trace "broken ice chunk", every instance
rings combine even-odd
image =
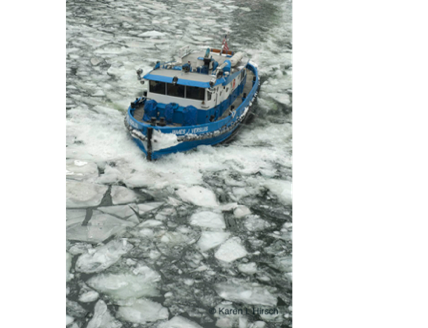
[[[220,248],[216,251],[215,256],[218,259],[225,262],[232,262],[237,259],[241,258],[247,255],[247,251],[245,249],[241,244],[241,241],[239,237],[233,237],[228,240],[220,246]]]
[[[168,309],[164,307],[160,304],[149,300],[143,299],[138,299],[130,305],[120,306],[118,311],[118,315],[125,320],[130,322],[140,324],[144,324],[147,322],[151,322],[163,319],[168,319],[169,315]]]
[[[214,192],[208,189],[198,186],[193,186],[188,188],[184,187],[180,188],[176,193],[183,201],[194,204],[198,206],[205,207],[215,207],[219,205],[216,198]]]
[[[244,225],[248,231],[261,231],[270,227],[271,226],[270,223],[264,220],[259,218],[259,216],[255,215],[250,215],[245,221]]]
[[[93,317],[89,323],[88,322],[87,328],[118,328],[122,327],[122,324],[114,319],[114,318],[109,312],[106,304],[103,300],[99,300],[96,304],[94,309],[94,313]]]
[[[133,245],[129,243],[125,240],[113,240],[105,245],[96,248],[92,254],[88,253],[80,255],[76,263],[76,270],[82,272],[89,273],[100,272],[104,270],[112,265],[118,261],[122,255],[126,253],[133,248]]]
[[[83,207],[96,206],[100,204],[103,197],[108,188],[107,186],[99,185],[90,183],[67,180],[66,183],[66,206],[70,208],[71,207],[76,207],[74,208]]]
[[[274,194],[278,197],[278,200],[282,202],[285,205],[290,205],[292,202],[292,184],[290,181],[286,180],[270,179],[265,182],[264,185],[266,187]]]
[[[191,216],[190,220],[190,224],[196,226],[204,227],[206,228],[221,229],[225,229],[225,223],[222,214],[215,213],[207,211],[203,211],[201,212],[195,213]]]
[[[68,315],[66,315],[66,326],[70,325],[72,322],[73,324],[74,318]]]
[[[163,204],[162,202],[150,202],[152,203],[147,203],[139,204],[137,205],[139,212],[140,216],[141,215],[147,212],[151,211],[155,209]]]
[[[161,32],[155,31],[148,31],[146,32],[145,32],[137,36],[144,37],[158,37],[163,36],[166,34]]]
[[[68,240],[74,240],[99,243],[103,241],[115,234],[119,234],[128,228],[134,226],[137,222],[125,221],[99,211],[94,211],[91,218],[85,227],[82,224],[85,218],[84,216],[77,219],[67,220],[67,228],[66,235]]]
[[[230,203],[222,205],[220,207],[221,210],[226,212],[234,209],[239,205],[236,203]]]
[[[239,303],[258,305],[276,306],[277,302],[277,297],[273,295],[266,289],[260,285],[256,283],[251,284],[247,281],[239,279],[233,279],[230,281],[216,284],[215,289],[219,296],[227,300]]]
[[[175,316],[177,317],[174,317],[170,320],[166,322],[161,323],[156,327],[159,328],[202,328],[201,326],[196,323],[185,318],[180,316]]]
[[[203,253],[204,252],[208,250],[216,247],[221,244],[229,237],[230,233],[228,232],[221,232],[203,231],[199,240],[197,244]]]
[[[165,232],[160,238],[160,242],[172,245],[177,245],[181,244],[194,242],[193,240],[189,240],[189,237],[181,233],[172,231],[167,231],[169,232]]]
[[[238,266],[238,270],[244,273],[249,274],[253,274],[257,272],[257,266],[255,262],[249,262],[251,263],[247,263],[239,264]]]
[[[118,204],[125,204],[134,202],[137,198],[137,194],[133,191],[125,187],[119,186],[112,186],[111,192],[112,200],[113,204],[117,205]]]
[[[84,317],[87,313],[87,311],[78,303],[77,302],[66,299],[66,313],[71,316],[74,317]]]
[[[90,163],[78,160],[68,159],[66,162],[66,174],[68,178],[75,180],[82,180],[95,179],[98,175],[98,166],[94,163]]]
[[[240,218],[245,216],[251,214],[251,212],[248,207],[247,207],[243,205],[240,205],[235,208],[233,213],[234,213],[235,218]]]
[[[110,206],[106,207],[99,207],[96,209],[104,213],[113,215],[120,218],[129,220],[134,221],[135,213],[138,213],[138,207],[134,204],[131,204],[127,205]]]
[[[144,228],[145,227],[154,227],[162,225],[162,222],[157,220],[156,220],[151,219],[147,220],[141,223],[138,227]]]
[[[141,265],[132,273],[106,274],[101,274],[93,277],[88,280],[87,284],[99,292],[104,293],[115,299],[123,300],[133,298],[138,298],[144,296],[158,296],[157,283],[161,278],[159,274],[155,271],[146,266]]]
[[[79,301],[85,303],[92,302],[98,299],[99,295],[96,291],[90,290],[84,293],[79,296]]]
[[[72,255],[70,253],[66,252],[66,280],[67,282],[71,280],[73,278],[73,274],[70,273],[71,263],[72,259]]]

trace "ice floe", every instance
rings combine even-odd
[[[276,195],[281,202],[286,205],[291,205],[292,201],[292,186],[291,182],[286,180],[270,179],[271,180],[267,180],[264,184],[267,188],[269,188],[272,193]]]
[[[235,218],[241,218],[249,214],[251,214],[251,212],[249,208],[243,205],[240,205],[235,208],[233,213],[234,213]]]
[[[247,255],[247,253],[246,249],[242,246],[240,237],[232,237],[221,245],[219,248],[215,253],[215,257],[219,260],[223,261],[224,262],[232,262]]]
[[[138,226],[139,228],[152,227],[156,227],[164,224],[161,221],[157,220],[150,219],[143,222]]]
[[[87,328],[118,328],[122,327],[122,324],[113,317],[110,313],[106,304],[103,300],[99,300],[96,304],[94,310],[94,314],[92,318],[89,322],[87,326]]]
[[[128,204],[130,205],[122,205],[103,207],[98,207],[97,210],[107,214],[110,214],[119,218],[124,219],[128,221],[139,223],[139,221],[135,213],[139,212],[137,205],[133,204]]]
[[[177,317],[174,317],[170,320],[166,322],[161,323],[156,327],[159,328],[202,328],[201,326],[194,322],[190,320],[180,316],[175,316]]]
[[[256,305],[276,306],[277,302],[277,297],[270,292],[262,286],[256,283],[249,283],[248,281],[237,279],[231,279],[230,281],[216,284],[215,288],[219,296],[227,300],[240,303]]]
[[[70,253],[66,252],[66,280],[67,282],[71,280],[73,278],[73,274],[70,273],[71,263],[72,259],[72,255]]]
[[[84,303],[91,302],[92,302],[98,299],[99,295],[97,292],[93,291],[89,291],[89,292],[83,294],[79,296],[79,301]]]
[[[161,32],[155,31],[148,31],[146,32],[145,32],[139,35],[139,37],[160,37],[165,35],[166,34]]]
[[[265,220],[261,219],[258,215],[249,215],[245,220],[244,225],[247,230],[252,231],[261,231],[270,227],[271,225],[270,223]]]
[[[155,209],[164,204],[165,203],[159,202],[151,202],[147,203],[139,204],[137,205],[139,212],[139,214],[142,215],[147,212],[149,212]]]
[[[96,164],[78,160],[68,159],[66,162],[66,175],[68,179],[79,180],[84,180],[95,179],[98,175],[98,168]]]
[[[67,180],[66,185],[66,201],[67,207],[72,208],[95,206],[100,204],[103,197],[108,188],[107,186],[95,184],[90,183]]]
[[[160,281],[161,277],[157,272],[144,265],[140,265],[137,269],[130,272],[116,273],[100,274],[91,278],[87,281],[87,284],[99,292],[106,294],[114,299],[123,300],[133,298],[137,298],[149,296],[158,296],[159,294],[157,287],[157,283]]]
[[[115,234],[117,235],[126,230],[127,227],[131,227],[138,223],[138,219],[135,218],[131,221],[127,221],[119,219],[108,214],[105,214],[99,211],[93,211],[92,217],[86,225],[82,225],[85,218],[84,216],[74,219],[67,220],[67,229],[66,231],[67,239],[72,240],[91,242],[98,243],[103,241]]]
[[[194,186],[190,187],[183,187],[177,190],[177,195],[184,201],[198,206],[205,207],[216,207],[219,205],[216,198],[214,192],[208,189],[204,188],[200,186]]]
[[[204,228],[219,229],[225,229],[225,223],[222,214],[206,211],[201,211],[203,212],[198,212],[193,214],[190,218],[190,224],[194,226],[199,226]]]
[[[118,316],[126,321],[138,324],[144,324],[148,322],[152,322],[164,319],[168,319],[169,315],[168,309],[164,307],[160,304],[146,299],[139,299],[127,304],[119,307]]]
[[[135,192],[125,187],[119,186],[112,186],[111,191],[111,193],[112,201],[114,205],[121,204],[125,204],[134,202],[137,198],[137,196]]]
[[[67,326],[74,322],[74,318],[68,315],[66,315],[66,326]]]
[[[257,266],[255,262],[251,262],[247,263],[243,263],[238,265],[238,270],[244,273],[249,274],[253,274],[257,272]]]
[[[133,245],[127,242],[125,238],[122,240],[113,240],[108,243],[93,250],[88,251],[88,253],[80,255],[76,263],[76,271],[82,272],[89,273],[101,272],[115,263],[126,253],[133,248]]]
[[[223,243],[230,235],[230,233],[228,232],[205,231],[204,231],[203,231],[199,240],[198,241],[198,246],[202,252],[204,252],[208,250],[216,247]]]

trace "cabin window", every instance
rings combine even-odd
[[[150,81],[150,92],[153,93],[161,94],[165,95],[165,83],[163,82],[154,81]]]
[[[168,83],[167,86],[167,94],[168,96],[179,97],[184,98],[185,90],[185,86],[181,85],[176,85]]]
[[[205,90],[204,88],[195,87],[187,86],[186,91],[186,98],[198,100],[204,100]]]
[[[210,101],[211,99],[211,91],[210,93],[207,89],[207,101]]]

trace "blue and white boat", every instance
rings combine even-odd
[[[177,61],[167,62],[157,62],[153,70],[142,77],[142,69],[137,70],[138,78],[142,84],[147,81],[149,86],[142,97],[138,98],[130,104],[125,121],[125,125],[141,150],[145,153],[148,160],[154,160],[168,154],[190,150],[200,145],[213,145],[224,142],[235,134],[248,115],[252,104],[256,97],[260,86],[257,65],[244,57],[242,53],[209,48],[204,51],[189,52],[188,48],[184,48]]]

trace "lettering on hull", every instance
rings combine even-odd
[[[208,126],[204,127],[189,129],[185,129],[173,130],[172,133],[178,135],[191,134],[200,133],[208,131]]]

